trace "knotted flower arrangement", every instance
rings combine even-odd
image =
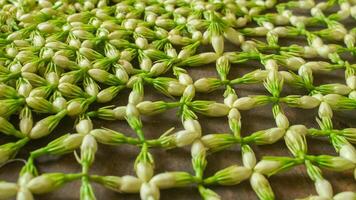
[[[305,167],[310,178],[315,184],[316,195],[306,194],[300,198],[327,200],[356,200],[356,193],[351,191],[333,193],[332,185],[323,176],[322,170],[355,171],[356,163],[356,128],[333,129],[333,111],[338,110],[356,110],[356,64],[351,63],[356,51],[355,45],[356,27],[348,28],[342,24],[348,20],[355,26],[356,12],[356,0],[331,0],[320,2],[309,0],[278,2],[274,0],[138,0],[75,0],[0,0],[0,132],[13,137],[14,141],[0,146],[0,163],[5,164],[15,157],[17,152],[34,140],[55,134],[54,129],[59,126],[65,117],[74,118],[76,125],[72,133],[59,136],[48,144],[30,152],[25,165],[19,173],[17,183],[6,181],[0,182],[0,199],[32,200],[38,194],[48,193],[74,180],[81,180],[80,199],[96,199],[92,186],[94,182],[114,191],[126,193],[138,193],[143,200],[155,200],[160,198],[160,191],[168,188],[193,187],[199,191],[202,199],[215,200],[222,198],[214,191],[214,185],[250,184],[258,198],[265,200],[277,199],[267,178],[300,165]],[[109,176],[97,175],[90,172],[98,147],[98,143],[117,146],[128,144],[141,150],[134,163],[135,175]],[[191,147],[191,160],[194,173],[179,171],[155,172],[155,158],[150,152],[151,148],[170,149]],[[159,114],[170,109],[178,109],[177,114],[184,128],[180,130],[169,129],[158,138],[147,140],[148,133],[143,131],[142,116]],[[251,133],[241,134],[241,110],[248,110],[272,104],[272,114],[275,120],[275,127]],[[45,155],[62,155],[74,153],[83,170],[72,173],[42,173],[36,169],[36,159]],[[218,151],[223,151],[233,146],[241,146],[242,161],[223,169],[210,176],[203,174],[207,164],[207,156]],[[317,122],[320,128],[313,128],[300,124],[291,124],[281,105],[305,109],[318,108]],[[230,132],[215,134],[203,132],[198,117],[203,115],[210,117],[225,117],[228,121]],[[314,155],[308,152],[306,137],[317,137],[326,138],[337,152],[337,156],[325,155]],[[267,145],[283,140],[291,156],[274,156],[256,157],[251,145]],[[96,119],[116,121],[125,120],[138,137],[105,128],[93,128]],[[317,85],[313,82],[313,74],[330,72],[343,69],[346,82]],[[264,67],[228,80],[230,68],[252,60],[259,62]],[[263,84],[269,95],[238,96],[240,91],[234,87],[242,84]],[[215,64],[218,77],[205,77],[193,80],[189,74],[190,68]],[[171,101],[145,101],[145,91],[146,87],[153,87],[157,91],[171,98]],[[211,93],[223,89],[224,101],[200,100],[195,95],[199,93]],[[127,106],[115,106],[115,97],[122,95],[122,90],[130,90]],[[304,95],[282,94],[284,84],[304,91]],[[296,44],[281,46],[279,39],[297,38],[304,41],[306,45]],[[225,50],[226,43],[234,44],[234,51]],[[19,118],[15,124],[9,118]]]

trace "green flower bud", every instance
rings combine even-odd
[[[354,168],[356,164],[344,158],[340,157],[331,156],[327,155],[319,155],[321,156],[316,156],[312,159],[320,166],[331,170],[338,171],[343,171],[347,170],[352,169]]]
[[[35,112],[44,113],[56,113],[56,110],[52,103],[51,103],[44,98],[42,97],[37,97],[31,96],[26,98],[26,102],[29,107],[33,108]]]
[[[58,113],[58,114],[47,117],[37,122],[29,134],[29,137],[33,139],[37,139],[45,136],[51,133],[54,129],[59,123],[62,118],[66,115],[66,111],[62,111]]]
[[[261,145],[264,144],[272,144],[274,143],[284,136],[285,132],[286,131],[282,128],[270,128],[272,129],[263,130],[256,132],[245,138],[245,140],[249,141],[250,140],[257,144]]]
[[[194,85],[196,90],[199,92],[211,92],[219,88],[222,84],[220,80],[215,78],[202,78],[195,81]]]
[[[258,162],[253,171],[270,176],[281,171],[286,170],[298,164],[293,158],[285,157],[265,157],[259,162]]]
[[[156,175],[151,179],[150,183],[151,183],[155,184],[158,188],[163,189],[178,187],[182,187],[187,186],[195,182],[194,176],[186,172],[164,172],[166,173],[161,173]]]
[[[212,151],[217,151],[225,149],[229,147],[238,142],[236,138],[233,135],[229,134],[210,134],[202,137],[201,139],[205,147]]]
[[[166,103],[167,102],[159,101],[154,102],[148,101],[144,101],[137,104],[137,108],[140,113],[140,114],[149,115],[154,115],[165,111],[168,107]]]
[[[89,134],[84,136],[81,146],[81,162],[88,163],[88,165],[91,165],[94,161],[95,154],[97,150],[97,143],[93,135]]]
[[[78,148],[82,142],[84,136],[81,134],[66,134],[56,139],[51,142],[45,147],[43,148],[45,151],[46,152],[53,155],[60,155],[64,154],[69,153]]]
[[[24,134],[17,130],[9,121],[2,117],[0,117],[0,132],[8,135],[12,135],[17,137],[21,137],[20,138],[24,136]]]
[[[261,199],[274,199],[275,197],[271,187],[268,181],[262,174],[255,172],[251,175],[250,182],[250,183],[254,191],[256,192],[257,196]]]
[[[356,199],[356,194],[355,192],[347,191],[345,192],[343,192],[339,193],[333,197],[333,200],[351,200]]]
[[[3,99],[5,100],[0,100],[0,116],[5,117],[12,115],[13,113],[17,111],[24,102],[24,99]]]
[[[203,53],[189,57],[180,63],[180,65],[185,66],[185,65],[190,66],[199,66],[211,63],[215,61],[219,56],[218,54],[209,52],[210,53]]]
[[[0,199],[9,199],[13,197],[17,194],[18,188],[17,184],[13,183],[4,182],[0,182]]]
[[[299,153],[306,154],[307,150],[307,145],[306,140],[304,134],[302,134],[292,129],[291,130],[287,130],[287,131],[284,138],[285,138],[285,142],[288,148],[293,154],[295,156],[297,156],[301,154]]]
[[[107,129],[95,129],[91,131],[90,134],[94,136],[96,140],[100,143],[107,144],[117,144],[124,143],[127,141],[127,137],[124,134]]]
[[[317,179],[314,184],[317,192],[319,196],[323,197],[332,198],[333,194],[332,186],[331,186],[330,182],[324,179]]]
[[[44,174],[34,178],[27,184],[27,187],[32,193],[37,194],[41,194],[50,192],[60,187],[65,183],[79,178],[81,177],[81,175],[73,174],[53,173],[47,173],[49,174]]]
[[[149,200],[153,199],[158,200],[160,197],[159,188],[158,190],[157,186],[151,183],[144,183],[141,185],[140,192],[140,196],[142,200]]]
[[[125,176],[121,177],[113,176],[102,176],[104,177],[96,176],[92,176],[91,179],[92,180],[101,184],[105,187],[115,191],[129,193],[136,193],[140,191],[141,184],[142,184],[141,180],[133,176]]]
[[[172,135],[173,141],[176,145],[176,146],[180,147],[184,146],[189,145],[197,138],[200,137],[201,133],[188,130],[182,130]]]
[[[0,98],[13,98],[18,96],[16,90],[12,87],[2,83],[0,85]]]
[[[28,189],[25,187],[20,187],[18,192],[17,193],[16,199],[19,200],[34,200],[34,198],[32,194],[29,189]]]
[[[244,180],[248,179],[250,176],[252,172],[252,170],[248,168],[236,165],[231,165],[233,166],[228,167],[217,172],[212,176],[204,180],[205,183],[207,184],[211,184],[230,185],[235,185],[239,183]]]

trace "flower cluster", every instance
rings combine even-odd
[[[315,187],[316,194],[305,194],[305,199],[356,200],[356,192],[346,191],[335,194],[332,185],[323,175],[322,170],[353,171],[356,180],[356,128],[335,129],[333,123],[333,112],[337,110],[356,110],[356,66],[349,57],[354,58],[356,51],[355,43],[356,29],[342,25],[345,20],[351,20],[355,25],[356,13],[356,2],[352,0],[326,1],[302,0],[279,3],[275,0],[218,0],[214,1],[192,0],[111,0],[86,0],[76,1],[34,0],[14,1],[0,0],[0,133],[17,138],[12,142],[0,145],[0,165],[10,162],[22,148],[33,141],[51,135],[66,117],[74,119],[76,128],[70,133],[57,137],[45,146],[30,152],[26,162],[19,175],[17,183],[6,181],[0,182],[0,199],[32,200],[36,195],[51,192],[74,180],[81,180],[80,199],[87,200],[97,199],[91,184],[97,183],[111,190],[126,193],[138,193],[142,200],[160,200],[160,191],[168,188],[195,187],[204,200],[217,200],[222,198],[214,189],[214,185],[234,185],[248,181],[258,198],[264,200],[279,199],[269,182],[268,177],[299,166],[304,166]],[[90,169],[94,162],[99,144],[116,146],[126,144],[141,149],[134,162],[135,175],[110,176],[93,174]],[[168,149],[190,147],[192,171],[170,171],[159,173],[155,172],[155,156],[151,148]],[[178,109],[177,115],[183,125],[181,130],[170,129],[152,140],[144,130],[143,116],[159,114],[171,109]],[[43,155],[61,155],[73,153],[82,171],[74,173],[40,173],[36,167],[36,160]],[[251,133],[242,133],[241,111],[253,109],[271,104],[275,126]],[[205,170],[208,164],[207,157],[217,151],[222,151],[236,145],[240,147],[241,161],[207,176]],[[303,109],[318,109],[317,128],[291,122],[283,109],[285,106]],[[269,145],[283,140],[291,156],[271,156],[259,157],[254,154],[253,145]],[[329,140],[337,155],[314,155],[308,151],[307,138],[323,137]],[[199,116],[216,117],[226,117],[230,130],[225,133],[206,133]],[[345,74],[345,82],[316,85],[313,74],[342,70]],[[98,128],[95,123],[97,119],[116,121],[126,121],[136,136],[102,127]],[[261,68],[233,78],[229,76],[230,68],[252,60],[261,63]],[[240,96],[238,86],[243,84],[262,84],[266,91],[266,95]],[[189,69],[208,65],[215,66],[218,77],[204,77],[193,80]],[[198,93],[212,93],[219,90],[224,90],[224,101],[200,100]],[[148,86],[172,100],[149,100],[144,97]],[[127,105],[115,106],[116,97],[122,95],[122,90],[130,91]],[[305,44],[282,45],[281,39],[304,38]],[[283,91],[285,84],[305,92],[299,95],[287,94]],[[228,50],[227,44],[233,45],[234,50]],[[307,17],[299,13],[311,12]],[[15,116],[19,121],[13,122]]]

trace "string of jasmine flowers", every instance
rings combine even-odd
[[[315,187],[315,194],[305,194],[301,199],[314,199],[355,200],[355,191],[341,191],[335,195],[332,185],[323,175],[323,169],[338,171],[353,171],[356,180],[356,128],[335,129],[333,125],[333,111],[356,109],[356,64],[344,55],[354,58],[356,51],[355,45],[356,29],[343,24],[347,19],[355,23],[356,15],[356,0],[331,0],[319,2],[311,0],[284,1],[270,0],[218,0],[214,1],[192,0],[111,0],[56,1],[52,0],[0,0],[0,133],[14,137],[12,142],[0,145],[0,165],[4,165],[16,157],[17,152],[32,141],[53,134],[56,138],[45,146],[30,152],[16,182],[0,181],[0,199],[32,200],[39,194],[51,192],[74,180],[81,180],[80,199],[91,200],[97,198],[91,184],[97,183],[111,190],[126,193],[138,193],[142,200],[160,200],[160,191],[168,188],[193,187],[198,190],[202,199],[209,200],[223,199],[214,190],[214,185],[235,185],[248,181],[259,199],[265,200],[280,199],[275,194],[268,178],[300,165],[304,166]],[[114,176],[93,174],[89,171],[94,162],[99,144],[118,146],[128,144],[141,149],[134,163],[135,175]],[[155,155],[149,152],[153,148],[167,149],[189,147],[193,171],[170,171],[159,173],[155,172]],[[170,109],[178,109],[177,115],[183,126],[182,130],[168,129],[159,138],[149,139],[149,132],[144,132],[142,116],[160,114]],[[63,155],[73,153],[82,171],[71,173],[42,173],[36,169],[36,159],[45,155]],[[251,133],[242,133],[241,111],[255,109],[267,105],[272,105],[272,114],[276,126]],[[213,175],[207,176],[204,172],[208,164],[207,157],[236,145],[240,146],[242,158],[240,162],[216,171]],[[283,110],[283,106],[305,109],[318,109],[317,121],[319,128],[307,127],[301,124],[292,124]],[[198,118],[203,115],[210,117],[227,117],[229,133],[206,133]],[[338,155],[311,155],[307,147],[307,138],[328,138]],[[260,157],[254,153],[253,145],[269,145],[283,140],[291,156],[270,156]],[[95,127],[96,119],[126,121],[136,134],[136,138],[104,127]],[[345,73],[345,83],[315,85],[313,74],[330,72],[342,69]],[[259,61],[263,67],[237,77],[229,76],[230,69],[251,60]],[[263,84],[269,95],[240,96],[237,86],[243,84]],[[203,77],[194,81],[190,75],[190,68],[216,66],[218,77]],[[72,132],[61,136],[54,131],[65,117],[75,118],[75,128]],[[172,100],[148,101],[144,96],[146,87],[152,87]],[[224,89],[223,101],[199,100],[196,94],[213,92]],[[122,90],[129,90],[128,105],[116,106],[116,98]],[[305,39],[305,44],[283,45],[278,41],[296,37]],[[286,85],[304,90],[304,95],[285,94],[282,88]],[[234,50],[225,47],[228,42],[234,45]],[[301,15],[300,11],[310,12],[309,16]],[[13,116],[19,119],[15,124],[12,120]],[[210,49],[202,52],[202,47]]]

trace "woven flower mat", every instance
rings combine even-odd
[[[356,200],[356,149],[356,89],[355,38],[356,0],[339,0],[319,1],[307,0],[278,2],[274,0],[201,1],[175,0],[108,1],[104,0],[61,1],[39,0],[0,0],[0,181],[0,199],[30,200],[35,199],[141,199],[145,200],[168,199],[203,199],[207,200],[228,199],[285,199]]]

